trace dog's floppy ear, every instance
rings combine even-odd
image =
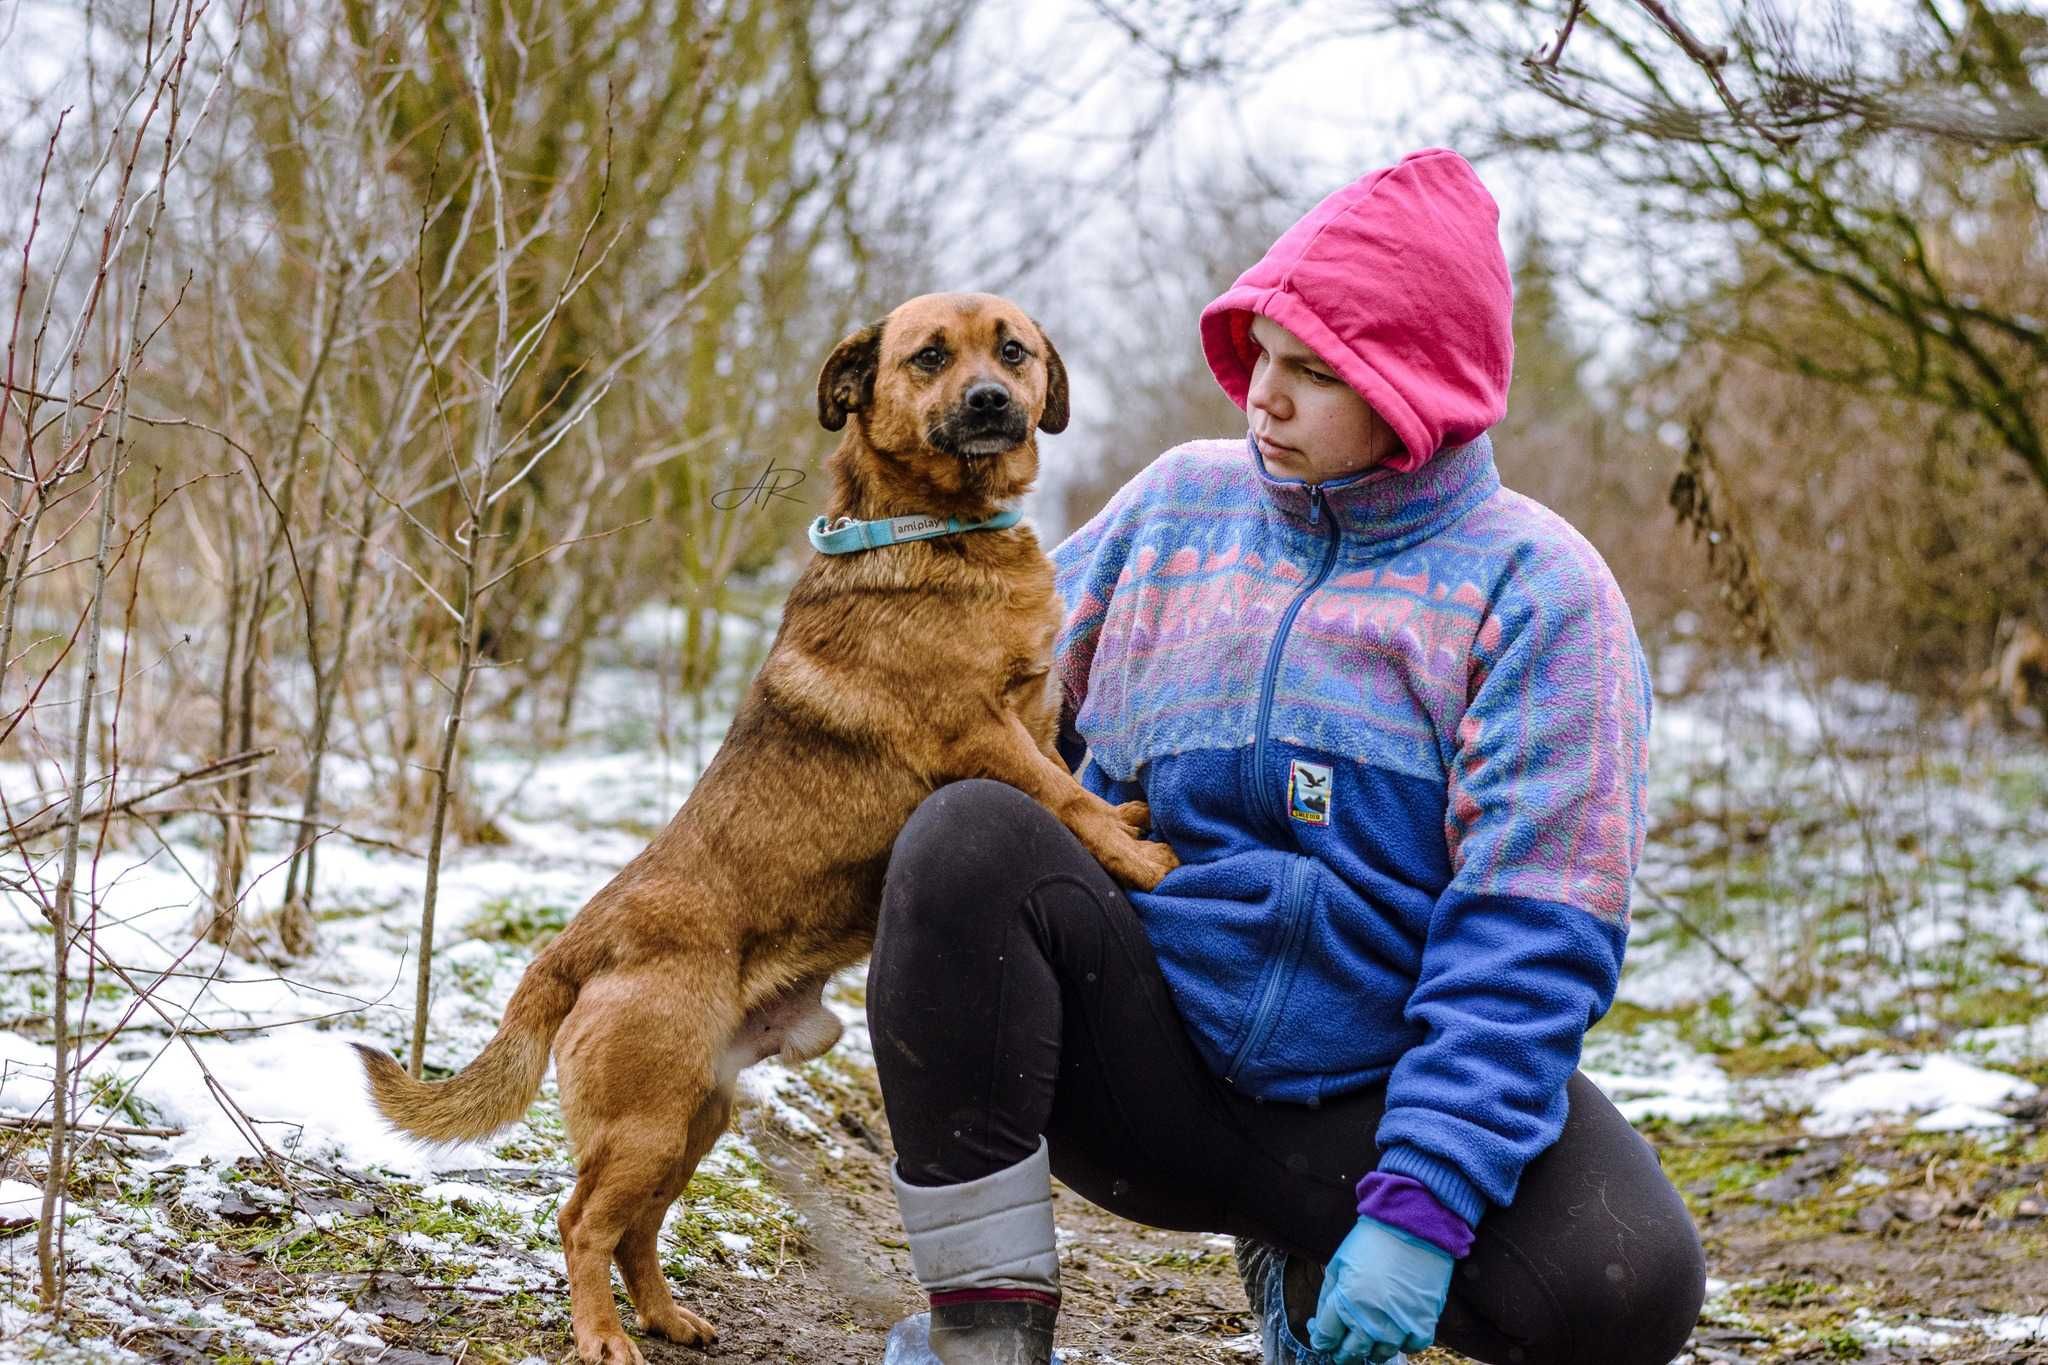
[[[1067,427],[1069,420],[1069,390],[1067,373],[1062,360],[1043,328],[1033,318],[1033,323],[1045,348],[1048,376],[1046,400],[1038,423],[1039,429],[1049,434],[1058,434]]]
[[[866,408],[872,402],[884,323],[876,322],[846,337],[836,346],[821,372],[818,385],[818,415],[825,430],[837,432],[844,427],[849,413]]]

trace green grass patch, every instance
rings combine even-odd
[[[2029,1022],[2048,1009],[2048,984],[2029,989],[2006,984],[1981,984],[1948,993],[1942,1004],[1941,1014],[1945,1022],[1959,1029],[1967,1029]],[[2030,972],[2038,976],[2040,968],[2029,968]]]
[[[1784,1168],[1797,1153],[1798,1133],[1789,1126],[1728,1117],[1706,1119],[1684,1124],[1656,1117],[1641,1120],[1634,1126],[1655,1147],[1667,1177],[1689,1201],[1703,1201],[1742,1191]]]
[[[1648,1024],[1663,1022],[1682,1024],[1694,1011],[1689,1007],[1662,1009],[1647,1007],[1618,999],[1589,1033],[1630,1034]]]
[[[1768,1362],[1860,1359],[1866,1350],[1851,1326],[1856,1308],[1869,1302],[1867,1293],[1856,1286],[1837,1283],[1824,1284],[1798,1276],[1736,1285],[1729,1291],[1723,1311],[1732,1311],[1732,1320],[1771,1339],[1746,1358]]]
[[[390,911],[411,899],[409,893],[395,892],[380,896],[366,895],[357,890],[342,893],[322,895],[312,911],[316,923],[329,923],[380,915]]]
[[[1150,1267],[1192,1273],[1235,1273],[1235,1259],[1232,1251],[1217,1249],[1170,1248],[1133,1257],[1136,1262]]]
[[[663,1258],[666,1271],[676,1283],[690,1283],[697,1267],[707,1263],[725,1266],[737,1265],[744,1255],[727,1244],[718,1234],[740,1234],[752,1242],[750,1262],[771,1266],[799,1255],[805,1242],[795,1214],[775,1193],[761,1164],[745,1148],[727,1147],[716,1163],[708,1160],[697,1168],[669,1225],[669,1244]]]
[[[2005,767],[1994,770],[1991,776],[1992,789],[2000,803],[2015,815],[2024,818],[2032,817],[2048,806],[2048,770],[2029,767]]]
[[[1832,1059],[1811,1042],[1802,1038],[1792,1041],[1775,1038],[1765,1042],[1745,1042],[1713,1052],[1713,1058],[1731,1078],[1744,1079],[1782,1075],[1812,1069],[1828,1064]]]
[[[1745,1312],[1774,1311],[1811,1306],[1833,1300],[1834,1291],[1811,1280],[1794,1278],[1783,1280],[1739,1285],[1730,1290],[1729,1301]]]
[[[1847,1326],[1839,1326],[1820,1335],[1816,1340],[1827,1358],[1833,1360],[1853,1360],[1863,1358],[1866,1353],[1862,1341]]]
[[[158,1123],[159,1117],[153,1107],[132,1093],[133,1085],[124,1085],[122,1078],[94,1072],[86,1077],[85,1085],[90,1104],[96,1108],[111,1110],[117,1113],[128,1123],[141,1126],[151,1126]],[[90,1127],[98,1127],[99,1119],[93,1118],[86,1124]]]
[[[572,909],[533,896],[514,895],[488,900],[464,926],[467,937],[480,941],[521,947],[538,946],[561,932],[573,913]]]
[[[395,1241],[404,1234],[416,1234],[455,1246],[528,1246],[529,1227],[523,1214],[494,1203],[461,1199],[446,1202],[423,1197],[403,1187],[391,1187],[379,1193],[373,1212],[364,1215],[328,1214],[324,1226],[286,1224],[289,1206],[279,1206],[279,1220],[244,1226],[222,1226],[209,1219],[187,1217],[194,1232],[209,1236],[225,1249],[260,1258],[281,1273],[293,1276],[358,1273],[417,1261],[413,1274],[427,1270],[422,1257]],[[474,1272],[476,1263],[444,1259],[431,1266],[433,1275],[444,1282],[455,1282]]]
[[[559,1095],[550,1081],[535,1105],[526,1113],[522,1127],[492,1148],[495,1156],[504,1161],[518,1161],[536,1165],[571,1164],[571,1152],[559,1105]]]

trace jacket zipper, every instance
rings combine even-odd
[[[1326,579],[1335,563],[1342,533],[1334,514],[1329,523],[1330,536],[1323,561],[1315,576],[1299,593],[1285,612],[1270,650],[1263,679],[1256,729],[1253,765],[1256,800],[1264,805],[1282,829],[1286,828],[1287,813],[1273,802],[1264,761],[1267,733],[1284,643],[1293,623],[1306,600]],[[1324,506],[1322,486],[1313,484],[1309,486],[1311,524],[1317,524]]]
[[[1234,1085],[1243,1066],[1265,1041],[1275,1021],[1273,1015],[1284,984],[1291,978],[1306,938],[1305,898],[1302,893],[1307,859],[1297,855],[1290,859],[1283,897],[1286,925],[1278,957],[1268,970],[1251,1026],[1225,1074],[1225,1082]],[[1261,802],[1271,803],[1264,760],[1266,739],[1281,653],[1290,628],[1307,598],[1325,581],[1334,565],[1342,531],[1332,515],[1324,559],[1315,576],[1292,601],[1281,622],[1270,650],[1262,686],[1254,750],[1255,785]],[[1325,505],[1321,485],[1310,484],[1310,524],[1319,524]],[[1284,829],[1287,812],[1276,807],[1269,811]]]
[[[1307,857],[1295,855],[1290,858],[1283,899],[1287,917],[1286,930],[1277,959],[1269,968],[1251,1026],[1225,1074],[1225,1083],[1234,1085],[1243,1066],[1263,1044],[1275,1021],[1273,1016],[1283,985],[1292,975],[1306,938],[1306,898],[1302,893]]]

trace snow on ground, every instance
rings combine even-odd
[[[1589,1038],[1581,1067],[1632,1123],[1656,1117],[1682,1123],[1721,1117],[1760,1119],[1774,1113],[1800,1114],[1804,1130],[1822,1136],[1853,1134],[1877,1125],[1909,1125],[1922,1132],[2005,1128],[2013,1122],[2000,1108],[2035,1097],[2040,1087],[2008,1072],[1989,1069],[1946,1054],[1863,1053],[1844,1062],[1745,1080],[1732,1079],[1714,1060],[1679,1040],[1669,1024],[1658,1020],[1627,1033],[1597,1032]]]
[[[1996,1106],[2033,1097],[2039,1087],[2010,1074],[1989,1071],[1941,1054],[1902,1063],[1886,1058],[1876,1060],[1867,1069],[1855,1070],[1857,1063],[1817,1069],[1798,1077],[1799,1095],[1813,1097],[1812,1110],[1804,1122],[1809,1131],[1831,1135],[1851,1133],[1875,1120],[1895,1120],[1915,1115],[1913,1126],[1918,1131],[1952,1131],[1968,1128],[2000,1128],[2012,1122]]]
[[[401,1233],[410,1249],[470,1269],[463,1282],[493,1293],[538,1289],[567,1309],[553,1222],[570,1170],[550,1083],[528,1120],[484,1142],[430,1147],[392,1131],[372,1109],[351,1042],[402,1053],[409,1040],[422,868],[417,856],[332,835],[321,844],[318,947],[310,956],[276,968],[194,940],[193,925],[211,863],[206,822],[187,816],[158,826],[162,838],[103,851],[94,868],[97,950],[152,996],[145,1004],[102,964],[85,990],[86,953],[73,954],[77,1028],[86,1040],[76,1125],[176,1129],[174,1136],[104,1144],[83,1163],[119,1181],[118,1207],[73,1202],[66,1226],[71,1312],[117,1329],[167,1319],[219,1331],[255,1358],[328,1359],[374,1340],[375,1318],[317,1299],[289,1305],[296,1336],[191,1301],[138,1302],[123,1288],[141,1275],[138,1257],[174,1256],[198,1264],[228,1248],[190,1240],[165,1221],[276,1212],[272,1191],[240,1177],[260,1155],[250,1131],[284,1158],[391,1183],[425,1211],[439,1205],[513,1232],[505,1255],[481,1254],[477,1236]],[[616,667],[591,682],[596,729],[561,753],[520,754],[516,736],[500,736],[473,764],[478,807],[495,812],[505,845],[450,849],[441,878],[429,1036],[429,1063],[457,1068],[489,1039],[539,935],[555,929],[671,816],[726,725],[726,715],[677,716],[665,763],[634,746],[608,747],[606,731],[651,691],[647,673]],[[48,928],[25,898],[0,901],[0,1114],[24,1119],[49,1115]],[[778,1241],[797,1217],[765,1182],[752,1146],[736,1131],[723,1139],[675,1214],[715,1228],[717,1249],[745,1272],[751,1257],[776,1261]],[[31,1323],[43,1152],[30,1144],[0,1183],[0,1259],[7,1267],[0,1326],[0,1358],[58,1348]],[[742,1094],[788,1130],[823,1136],[803,1102],[819,1107],[803,1076],[772,1063],[747,1072]],[[277,828],[260,828],[244,915],[260,922],[281,904],[287,848]],[[379,836],[372,774],[338,760],[333,782],[348,830]],[[856,974],[835,986],[830,1002],[850,1027],[834,1066],[858,1065],[867,1057]],[[285,1230],[333,1220],[290,1210]]]
[[[1993,1129],[2008,1125],[2048,1064],[2048,1014],[2024,993],[2047,965],[2048,754],[1922,726],[1899,699],[1865,689],[1830,689],[1821,707],[1786,674],[1734,677],[1657,708],[1652,819],[1618,1016],[1588,1037],[1584,1067],[1631,1119],[1683,1124],[1793,1114],[1816,1138],[1882,1127]],[[392,1134],[368,1105],[351,1041],[398,1051],[409,1037],[421,864],[415,855],[334,835],[322,843],[319,944],[311,956],[276,969],[192,941],[192,917],[211,866],[206,822],[184,816],[102,854],[94,870],[98,948],[154,994],[149,1006],[103,969],[79,987],[86,1044],[82,1123],[178,1129],[96,1151],[115,1193],[73,1204],[67,1234],[74,1304],[115,1327],[166,1316],[206,1323],[251,1355],[319,1359],[376,1338],[377,1319],[336,1302],[306,1302],[264,1325],[191,1301],[137,1303],[124,1287],[150,1257],[202,1258],[223,1248],[191,1239],[187,1214],[221,1219],[258,1196],[237,1176],[257,1154],[245,1124],[285,1156],[386,1180],[421,1212],[402,1244],[482,1290],[561,1292],[553,1217],[569,1164],[549,1090],[527,1120],[488,1142],[431,1149]],[[474,791],[507,843],[453,849],[443,868],[429,1060],[459,1066],[484,1045],[538,935],[556,927],[669,817],[722,734],[723,718],[664,701],[658,677],[626,658],[593,675],[575,741],[561,752],[529,752],[517,734],[478,733]],[[20,899],[0,903],[0,1114],[24,1118],[48,1112],[48,929]],[[734,1132],[702,1168],[715,1194],[684,1201],[670,1222],[711,1233],[682,1252],[766,1265],[797,1215],[763,1181],[758,1153]],[[0,1182],[0,1254],[9,1268],[0,1314],[0,1356],[45,1348],[32,1323],[33,1231],[10,1231],[39,1194],[40,1161],[32,1146]],[[772,1123],[832,1150],[806,1075],[769,1064],[746,1073],[743,1097]],[[1983,1317],[1966,1322],[1857,1320],[1859,1340],[1920,1331],[2017,1342],[2042,1337],[2041,1319]],[[870,1062],[856,970],[829,994],[848,1034],[830,1063],[858,1075]],[[379,836],[374,773],[341,763],[333,783],[352,831]],[[260,918],[281,901],[285,848],[275,827],[261,831],[249,911]],[[656,658],[678,626],[656,614],[637,620],[626,646]],[[498,1247],[436,1219],[486,1219]],[[294,1211],[280,1236],[332,1216]],[[758,634],[738,634],[739,654],[761,647]],[[1853,1171],[1844,1188],[1887,1178]]]
[[[1666,650],[1659,684],[1698,683],[1682,700],[1659,700],[1652,743],[1652,829],[1639,874],[1629,959],[1619,990],[1622,1001],[1656,1011],[1689,1007],[1718,998],[1737,1005],[1759,1001],[1760,987],[1793,986],[1787,967],[1804,971],[1817,1004],[1906,1032],[1945,1022],[1939,1003],[2013,983],[2015,967],[2048,968],[2048,749],[1938,715],[1930,718],[1901,697],[1864,685],[1811,688],[1789,666],[1701,673],[1683,651]]]
[[[2022,1023],[2001,1025],[1965,1030],[1956,1035],[1955,1042],[1959,1049],[1994,1064],[2015,1064],[2048,1057],[2048,1013]]]
[[[1956,1357],[1976,1362],[2017,1358],[2000,1349],[2048,1343],[2048,1315],[1994,1314],[1971,1318],[1936,1315],[1886,1315],[1858,1305],[1832,1339],[1819,1343],[1819,1356],[1799,1355],[1800,1359],[1855,1359],[1871,1349],[1918,1348],[1936,1351],[1939,1359],[1960,1352]],[[1759,1340],[1769,1327],[1734,1305],[1742,1290],[1759,1287],[1752,1284],[1709,1279],[1705,1317],[1726,1327],[1758,1329]],[[1687,1352],[1672,1365],[1703,1365],[1728,1358],[1725,1353]],[[1801,1342],[1784,1342],[1797,1348]]]
[[[2003,1314],[1984,1319],[1969,1320],[1936,1316],[1895,1324],[1886,1324],[1867,1309],[1858,1309],[1850,1329],[1861,1341],[1880,1346],[1944,1346],[1958,1344],[1973,1334],[1991,1341],[2011,1346],[2048,1343],[2048,1315]]]

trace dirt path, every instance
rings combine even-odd
[[[832,1148],[785,1131],[758,1108],[742,1117],[742,1130],[805,1225],[803,1254],[769,1280],[719,1268],[694,1278],[679,1291],[720,1326],[722,1338],[708,1353],[657,1344],[646,1351],[651,1365],[713,1360],[792,1362],[796,1365],[874,1365],[892,1322],[921,1308],[888,1179],[890,1152],[878,1099],[864,1087],[849,1086],[833,1094]],[[1069,1361],[1245,1363],[1258,1357],[1246,1337],[1253,1329],[1226,1238],[1137,1228],[1056,1185],[1055,1218],[1061,1234],[1064,1304],[1060,1348]]]
[[[106,1360],[109,1341],[148,1361],[378,1360],[383,1365],[499,1365],[570,1358],[568,1302],[553,1217],[573,1177],[551,1089],[491,1152],[500,1164],[412,1177],[312,1163],[273,1169],[251,1157],[194,1167],[152,1161],[147,1148],[102,1143],[74,1174],[70,1236],[75,1304],[66,1341],[0,1334],[0,1359]],[[1804,1135],[1796,1117],[1644,1125],[1703,1230],[1717,1287],[1691,1344],[1690,1365],[1841,1361],[2048,1362],[2048,1112],[2036,1105],[2000,1134],[1877,1132],[1825,1139]],[[744,1360],[809,1365],[879,1362],[889,1324],[920,1307],[889,1184],[887,1128],[873,1080],[852,1046],[792,1074],[769,1067],[740,1115],[738,1135],[702,1167],[664,1233],[664,1262],[677,1293],[723,1332],[710,1351],[644,1342],[651,1365]],[[1258,1359],[1251,1321],[1225,1238],[1140,1228],[1056,1190],[1065,1298],[1059,1341],[1069,1365],[1241,1365]],[[0,1233],[13,1307],[27,1308],[33,1283],[33,1235]],[[38,1136],[0,1130],[0,1178],[34,1179]],[[1415,1365],[1457,1359],[1433,1350]]]
[[[1789,1126],[1781,1133],[1650,1132],[1701,1224],[1717,1289],[1689,1348],[1692,1362],[2048,1362],[2048,1343],[1986,1334],[2048,1309],[2048,1134],[2036,1127],[1986,1143],[1967,1135],[1894,1133],[1814,1141]],[[794,1362],[876,1362],[889,1321],[918,1307],[886,1177],[886,1138],[875,1098],[850,1088],[837,1094],[840,1153],[824,1160],[819,1145],[778,1136],[763,1114],[751,1115],[747,1134],[778,1174],[777,1185],[809,1221],[808,1255],[801,1266],[768,1282],[717,1273],[690,1287],[727,1333],[710,1358]],[[1059,1343],[1069,1361],[1240,1363],[1259,1359],[1226,1239],[1134,1227],[1062,1189],[1055,1191],[1066,1302]],[[1463,1358],[1436,1350],[1415,1358],[1418,1365],[1438,1365]],[[705,1357],[673,1349],[649,1360],[684,1362]]]

